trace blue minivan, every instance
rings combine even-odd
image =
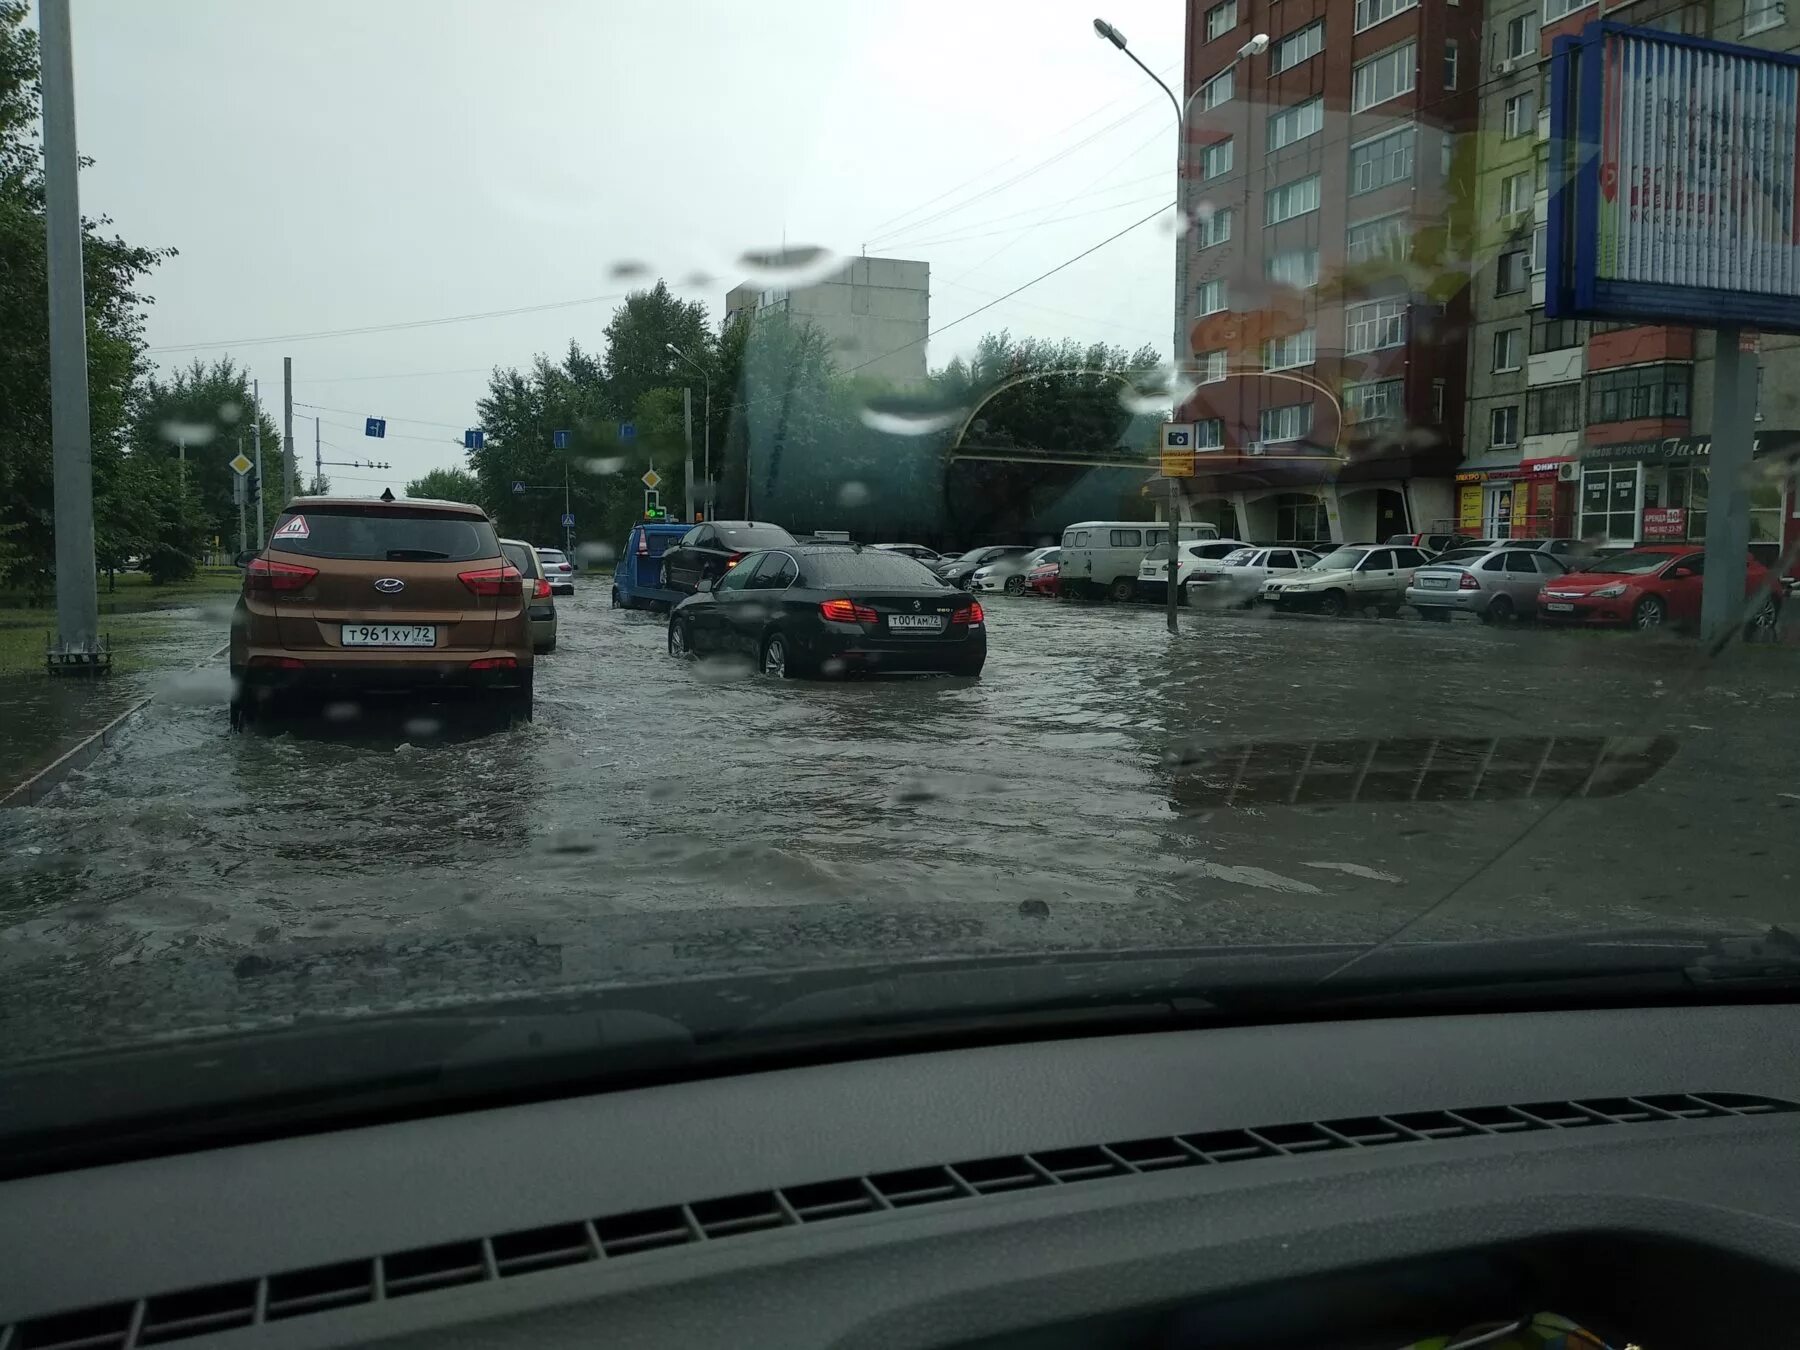
[[[657,604],[673,606],[685,593],[658,588],[662,553],[681,538],[694,526],[678,522],[661,523],[643,522],[633,526],[615,568],[611,597],[613,607],[635,609]]]

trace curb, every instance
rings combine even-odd
[[[110,745],[127,722],[156,700],[153,694],[136,702],[39,771],[0,797],[0,809],[35,806],[74,772],[90,763]],[[190,669],[198,671],[229,649],[228,641]]]

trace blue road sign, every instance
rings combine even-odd
[[[575,523],[575,518],[573,513],[565,512],[561,518],[561,526],[566,529],[573,528]]]
[[[568,449],[571,433],[567,430],[554,430],[553,435],[553,448],[559,450]]]
[[[465,429],[464,438],[465,449],[484,449],[484,430],[479,428]]]
[[[385,438],[386,418],[376,417],[367,417],[365,423],[365,433],[366,437]]]
[[[620,422],[618,429],[619,440],[628,442],[635,439],[636,431],[635,424],[631,422]]]
[[[521,481],[514,481],[511,486],[511,490],[514,495],[523,495],[526,490],[526,485]]]

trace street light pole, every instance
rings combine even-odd
[[[689,365],[703,376],[703,453],[704,457],[703,480],[705,491],[703,507],[709,520],[713,517],[714,494],[712,488],[710,461],[710,374],[705,368],[670,342],[666,349]]]

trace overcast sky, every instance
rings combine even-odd
[[[73,0],[76,77],[84,211],[111,216],[127,240],[181,250],[150,278],[149,345],[162,367],[230,353],[261,379],[264,400],[279,412],[281,357],[294,357],[301,450],[310,460],[312,414],[322,417],[327,459],[385,458],[391,473],[329,469],[337,491],[371,492],[461,460],[460,440],[490,368],[561,353],[572,338],[595,350],[624,283],[611,269],[641,260],[718,319],[742,251],[798,244],[929,260],[934,328],[1061,263],[1172,198],[1173,116],[1164,94],[1091,30],[1096,3],[1164,79],[1179,80],[1182,6],[1172,0],[672,0],[629,5],[612,0]],[[1168,348],[1172,247],[1171,212],[930,343],[934,369],[990,329]],[[305,340],[246,341],[531,307],[532,313]],[[365,413],[390,419],[385,442],[362,437]]]

